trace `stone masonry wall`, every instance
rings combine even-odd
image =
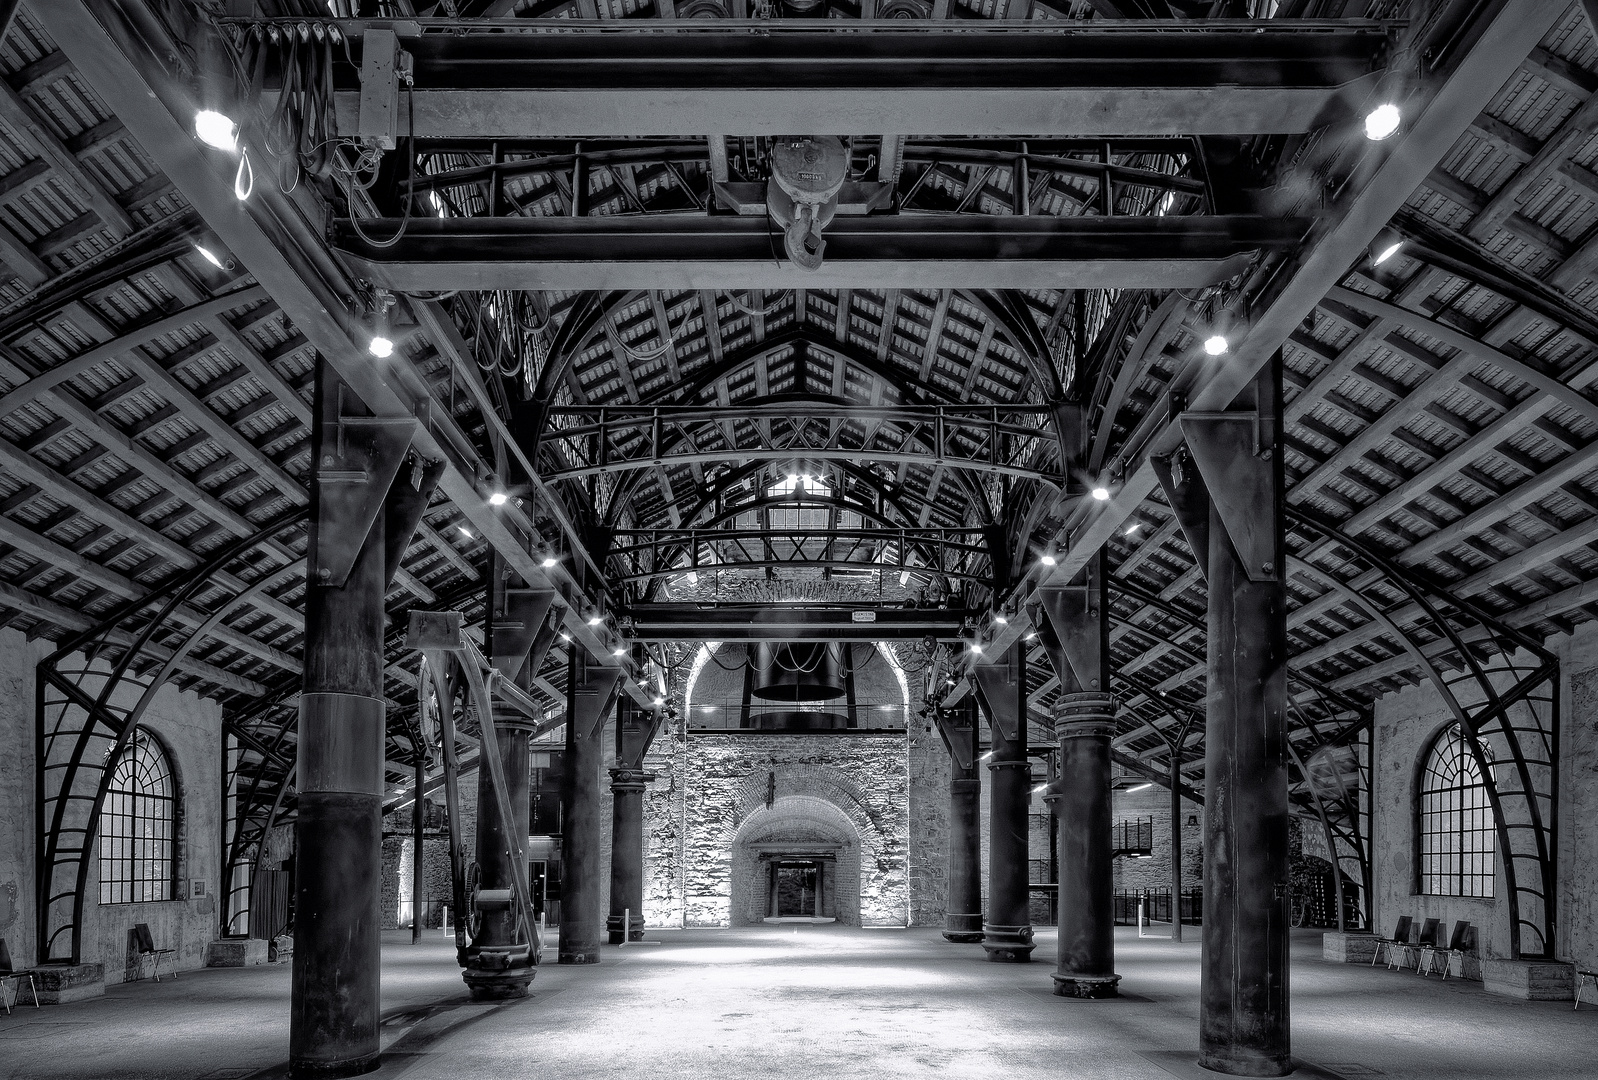
[[[871,736],[704,734],[663,733],[651,764],[658,776],[646,798],[646,915],[652,925],[726,926],[732,924],[734,846],[740,828],[766,805],[768,793],[777,801],[798,797],[818,799],[835,807],[856,831],[860,864],[858,906],[861,925],[905,925],[909,911],[908,863],[909,785],[906,738],[898,735]],[[840,892],[836,903],[841,911],[850,903]]]

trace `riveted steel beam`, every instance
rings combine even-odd
[[[410,219],[397,242],[380,248],[360,235],[389,238],[403,231],[400,219],[366,220],[356,229],[346,218],[334,221],[333,241],[360,275],[400,292],[472,290],[885,288],[956,289],[1011,288],[1192,288],[1214,284],[1240,273],[1258,250],[1295,247],[1310,228],[1307,219],[1209,215],[1156,217],[1041,217],[908,214],[836,219],[826,227],[826,262],[812,273],[772,256],[771,227],[765,218],[693,215]]]
[[[377,26],[398,28],[415,65],[415,89],[401,96],[397,130],[423,138],[507,139],[551,136],[772,135],[818,130],[842,136],[905,132],[954,132],[970,135],[1122,135],[1299,133],[1351,112],[1369,91],[1388,52],[1389,24],[1366,21],[1186,21],[1180,34],[1145,22],[1002,26],[943,22],[917,27],[898,21],[820,25],[810,20],[719,20],[632,23],[531,20],[341,20],[358,60],[361,34]],[[361,96],[355,67],[339,62],[334,70],[339,135],[360,134]]]

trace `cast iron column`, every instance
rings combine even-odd
[[[351,535],[350,516],[338,513],[355,488],[339,441],[339,409],[341,384],[325,358],[317,357],[315,393],[309,551],[318,552],[318,541],[355,548],[354,560],[342,584],[328,584],[314,558],[308,559],[303,674],[298,737],[298,812],[296,824],[295,935],[291,993],[290,1070],[293,1077],[347,1077],[370,1071],[378,1066],[381,834],[385,713],[383,678],[385,551],[384,516],[380,511],[364,535]]]
[[[617,703],[616,767],[610,770],[613,803],[610,887],[610,914],[606,924],[610,944],[642,940],[644,931],[643,897],[644,873],[643,794],[647,784],[655,778],[641,767],[656,726],[656,715],[648,714],[629,698],[623,696]],[[622,921],[629,911],[631,920],[625,928]]]
[[[1284,737],[1287,661],[1282,453],[1280,447],[1281,358],[1279,353],[1239,405],[1257,407],[1257,416],[1183,419],[1183,429],[1211,498],[1208,551],[1209,580],[1205,846],[1200,1064],[1215,1071],[1248,1076],[1279,1076],[1291,1071],[1288,1005],[1288,801]]]
[[[1012,648],[1003,664],[977,667],[976,676],[979,695],[990,725],[992,751],[990,761],[989,895],[982,944],[989,961],[1013,963],[1029,962],[1034,945],[1029,913],[1028,840],[1031,776],[1027,750],[1026,695],[1024,646],[1018,644]]]
[[[1111,784],[1111,743],[1115,730],[1109,685],[1108,610],[1104,602],[1102,554],[1088,562],[1075,584],[1041,591],[1046,624],[1042,638],[1061,686],[1053,711],[1054,733],[1058,743],[1058,773],[1050,792],[1058,860],[1057,967],[1053,977],[1056,995],[1091,998],[1116,996],[1119,977],[1114,970],[1113,860]]]
[[[425,825],[425,809],[424,794],[426,761],[422,746],[417,746],[414,774],[415,782],[413,808],[413,839],[412,862],[413,883],[411,896],[413,911],[412,944],[420,940],[423,924],[424,882],[424,854],[423,833]]]
[[[1183,831],[1180,765],[1180,748],[1179,744],[1171,746],[1172,759],[1170,773],[1171,821],[1171,845],[1172,941],[1183,942],[1182,901],[1183,872],[1182,859]]]
[[[1053,709],[1055,735],[1059,741],[1059,774],[1055,791],[1050,797],[1056,818],[1059,856],[1057,966],[1053,978],[1056,995],[1098,999],[1116,996],[1119,977],[1114,970],[1113,856],[1111,810],[1111,741],[1114,735],[1113,700],[1106,692],[1061,693]]]
[[[563,815],[561,907],[558,960],[560,964],[588,964],[600,961],[605,921],[601,905],[605,869],[602,850],[601,777],[604,755],[604,719],[614,698],[619,669],[589,666],[573,645],[568,665],[568,696],[565,757],[562,787]]]
[[[983,941],[981,882],[980,799],[981,784],[977,761],[979,753],[980,735],[973,696],[968,695],[944,718],[946,739],[951,753],[950,812],[948,883],[944,937],[951,942],[976,943]]]

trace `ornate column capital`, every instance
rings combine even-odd
[[[612,791],[621,793],[630,792],[642,792],[648,783],[656,779],[656,774],[646,772],[640,769],[615,768],[608,771],[612,781]]]

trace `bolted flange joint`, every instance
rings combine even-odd
[[[1076,738],[1113,737],[1115,732],[1114,709],[1115,703],[1113,695],[1101,692],[1082,692],[1071,694],[1060,694],[1053,707],[1052,714],[1055,737],[1061,740]]]

